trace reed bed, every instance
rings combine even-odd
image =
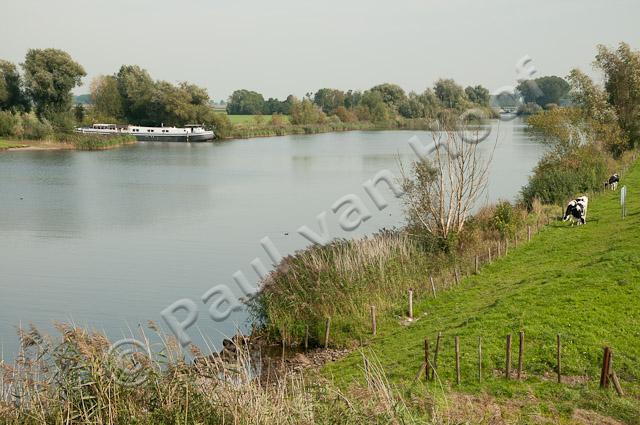
[[[163,341],[161,349],[150,356],[141,353],[128,359],[128,366],[135,365],[135,377],[144,376],[144,380],[133,383],[126,380],[121,358],[110,351],[111,343],[103,334],[59,323],[60,337],[55,339],[43,335],[35,328],[20,332],[21,352],[13,364],[1,363],[0,386],[0,424],[192,424],[196,423],[227,424],[398,423],[417,423],[398,390],[389,384],[377,359],[364,356],[361,379],[346,392],[315,373],[292,373],[282,370],[276,379],[265,382],[256,373],[256,355],[246,348],[237,346],[235,359],[223,362],[216,354],[204,354],[194,346],[190,354],[196,359],[190,362],[171,338],[158,333],[157,338]]]
[[[57,136],[60,142],[72,144],[77,150],[103,150],[110,149],[124,145],[136,143],[135,137],[130,135],[106,135],[73,133]]]

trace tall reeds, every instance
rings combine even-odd
[[[21,352],[13,364],[1,363],[0,386],[0,424],[183,424],[204,423],[219,424],[364,423],[413,423],[410,411],[396,390],[390,386],[380,365],[374,360],[363,356],[366,366],[361,379],[353,382],[353,388],[345,392],[315,372],[293,373],[281,369],[275,379],[260,379],[260,364],[255,352],[242,345],[235,346],[235,356],[224,361],[215,353],[204,354],[195,346],[190,353],[196,360],[191,361],[167,335],[155,335],[163,342],[157,352],[130,357],[125,363],[135,364],[137,373],[145,378],[133,384],[127,380],[123,359],[110,350],[111,342],[101,333],[87,331],[70,325],[59,324],[60,337],[55,339],[43,335],[35,328],[20,332]]]

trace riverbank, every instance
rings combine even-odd
[[[14,141],[0,139],[0,151],[14,149],[21,149],[28,147],[28,145]]]
[[[113,149],[128,145],[135,144],[137,140],[132,136],[124,136],[106,137],[81,134],[68,134],[64,135],[59,135],[52,139],[32,140],[14,140],[0,139],[0,151],[36,151],[59,150],[106,150]]]
[[[359,130],[389,131],[396,130],[408,130],[427,131],[432,130],[438,126],[434,120],[422,118],[418,119],[410,119],[398,117],[382,122],[359,121],[349,122],[344,122],[333,120],[318,124],[291,124],[289,119],[280,118],[276,123],[268,117],[257,116],[258,120],[249,120],[244,115],[242,120],[231,120],[231,127],[227,129],[220,129],[217,133],[219,140],[227,140],[279,136],[313,134]]]
[[[627,218],[620,216],[619,191],[590,195],[588,220],[585,226],[570,226],[557,218],[527,243],[512,244],[507,256],[493,261],[449,289],[432,296],[426,277],[415,292],[413,321],[406,321],[406,298],[397,300],[397,311],[378,321],[377,336],[368,336],[364,352],[380,361],[391,383],[411,397],[434,396],[435,411],[446,411],[448,406],[458,404],[456,422],[474,421],[479,415],[499,418],[497,423],[527,422],[536,423],[640,423],[640,384],[640,340],[636,329],[640,319],[637,300],[640,295],[640,259],[636,243],[640,235],[640,203],[627,196]],[[362,357],[359,350],[346,358],[325,367],[323,376],[332,377],[338,386],[346,388],[355,380],[362,379]],[[625,396],[618,396],[613,389],[598,389],[604,346],[610,346],[614,353],[614,368]],[[431,360],[436,366],[435,380],[425,381],[423,374],[414,382],[424,358],[425,340],[430,341]],[[640,186],[640,166],[636,163],[630,172],[623,176],[621,184],[631,191]],[[511,334],[513,343],[510,380],[506,379],[505,337]],[[518,380],[518,334],[524,334],[522,376]],[[557,383],[557,338],[561,341],[561,384]],[[479,340],[482,345],[482,369],[478,367]],[[456,369],[456,358],[460,359],[459,384]],[[437,361],[433,356],[438,349]]]

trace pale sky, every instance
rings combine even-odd
[[[606,0],[400,0],[381,2],[370,0],[235,0],[54,0],[0,0],[0,58],[18,63],[23,61],[27,49],[53,47],[65,50],[86,69],[85,86],[75,92],[86,93],[92,76],[116,73],[122,64],[137,64],[148,70],[154,78],[173,82],[189,81],[205,87],[216,101],[228,97],[234,89],[244,88],[259,91],[267,97],[283,98],[291,93],[299,96],[323,87],[363,90],[381,82],[395,82],[406,90],[422,91],[440,77],[451,77],[463,85],[482,84],[493,91],[516,82],[515,63],[526,54],[530,56],[539,76],[552,74],[565,76],[573,66],[595,75],[591,65],[597,43],[613,46],[623,40],[640,49],[640,0]]]

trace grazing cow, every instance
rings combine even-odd
[[[586,220],[588,203],[588,196],[582,196],[573,200],[568,203],[563,220],[564,221],[571,220],[572,226],[576,220],[579,225],[586,224]]]
[[[614,174],[610,176],[607,182],[605,182],[605,188],[609,186],[610,189],[615,191],[617,188],[618,183],[620,180],[618,173],[614,173]]]

